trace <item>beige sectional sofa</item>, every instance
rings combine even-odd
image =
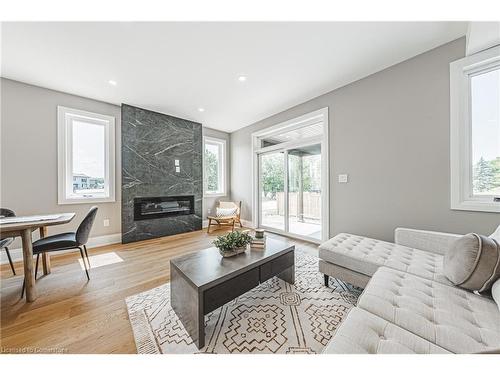
[[[319,267],[325,275],[325,282],[331,276],[364,288],[356,306],[338,329],[324,353],[464,353],[495,352],[500,350],[500,309],[489,296],[481,296],[452,285],[442,272],[443,257],[452,242],[461,235],[398,228],[395,232],[396,244],[344,233],[338,235],[321,245]]]

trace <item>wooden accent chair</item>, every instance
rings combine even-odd
[[[236,214],[229,216],[208,216],[208,222],[207,233],[210,233],[210,229],[212,225],[217,225],[219,229],[222,226],[231,226],[233,232],[236,224],[238,224],[241,229],[242,227],[240,218],[241,212],[241,201],[233,202],[229,202],[219,201],[217,207],[221,209],[236,209]]]

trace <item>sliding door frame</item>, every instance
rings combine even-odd
[[[263,226],[266,230],[287,236],[317,243],[327,240],[330,236],[329,220],[330,212],[329,200],[330,191],[329,187],[330,183],[329,178],[329,135],[328,106],[321,109],[287,121],[272,126],[263,130],[252,133],[252,225],[256,228],[262,226],[261,222],[262,213],[260,196],[261,186],[260,170],[259,165],[260,155],[278,152],[283,152],[284,156],[284,178],[285,214],[284,231],[279,229],[267,227]],[[288,178],[288,151],[295,148],[308,146],[320,143],[321,147],[321,184],[322,188],[321,201],[322,205],[321,216],[321,240],[317,240],[310,237],[294,234],[289,232],[288,201],[288,187],[289,183]],[[286,131],[289,131],[317,123],[322,121],[323,127],[323,132],[321,136],[314,136],[302,140],[286,142],[279,144],[262,148],[260,145],[261,138]]]

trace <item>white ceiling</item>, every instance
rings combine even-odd
[[[209,127],[226,131],[233,131],[445,43],[465,35],[467,26],[465,22],[395,22],[267,23],[134,23],[127,22],[81,23],[4,23],[2,30],[2,77],[117,104],[125,103],[197,121]],[[247,82],[241,83],[237,78],[241,75],[249,76]],[[108,80],[116,80],[117,86],[109,85]]]

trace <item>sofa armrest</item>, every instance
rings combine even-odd
[[[461,237],[461,235],[448,233],[420,230],[405,228],[395,228],[395,243],[401,245],[444,255],[454,240]]]

